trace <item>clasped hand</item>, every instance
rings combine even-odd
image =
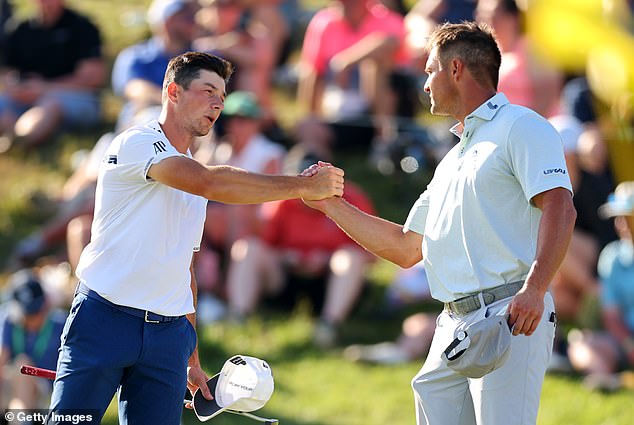
[[[310,187],[309,193],[303,196],[303,201],[316,201],[321,200],[335,196],[339,197],[343,196],[344,188],[344,170],[333,166],[329,163],[320,161],[312,165],[301,172],[300,176],[306,177],[314,179]]]

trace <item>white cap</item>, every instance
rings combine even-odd
[[[598,210],[599,216],[605,219],[618,216],[629,216],[634,215],[634,181],[627,181],[619,184],[613,193],[609,195],[608,202],[600,206]]]
[[[507,322],[508,316],[504,308],[500,313],[471,324],[464,329],[457,328],[454,334],[454,339],[447,347],[441,355],[443,362],[452,369],[463,376],[474,378],[479,378],[501,367],[506,361],[509,355],[512,333]]]
[[[208,387],[214,396],[214,400],[206,400],[198,389],[195,393],[193,399],[193,408],[199,420],[204,421],[210,419],[227,410],[242,412],[251,412],[261,408],[269,401],[274,389],[274,383],[271,369],[265,361],[252,357],[240,355],[236,355],[225,362],[221,371],[207,382]]]
[[[184,9],[192,0],[154,0],[149,7],[147,14],[147,21],[152,26],[156,26],[162,24],[170,17]]]

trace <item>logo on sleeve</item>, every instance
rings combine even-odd
[[[166,152],[166,144],[162,141],[158,141],[153,143],[154,149],[156,154],[163,152]]]
[[[567,175],[567,170],[563,168],[554,168],[550,169],[547,169],[543,171],[544,175],[557,174]]]
[[[108,155],[107,159],[107,163],[110,164],[117,164],[117,159],[118,161],[117,155]]]

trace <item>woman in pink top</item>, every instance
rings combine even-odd
[[[522,30],[522,17],[515,0],[479,0],[476,9],[476,20],[489,24],[493,29],[502,53],[502,60],[499,77],[498,91],[503,92],[511,102],[531,108],[543,116],[547,117],[557,114],[559,106],[559,100],[563,82],[562,75],[549,64],[535,55],[534,48]]]

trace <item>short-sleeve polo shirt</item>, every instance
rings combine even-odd
[[[170,144],[157,121],[153,121],[146,125],[133,127],[116,137],[107,151],[100,167],[96,191],[95,213],[92,228],[91,241],[82,253],[76,275],[90,288],[113,303],[152,311],[159,314],[176,316],[194,312],[190,270],[193,252],[199,250],[205,217],[207,200],[152,180],[147,175],[150,167],[169,157],[184,156]]]
[[[525,279],[535,257],[541,212],[531,201],[534,196],[559,186],[572,192],[560,136],[548,121],[530,109],[509,103],[504,94],[498,93],[465,118],[464,130],[459,123],[451,129],[461,140],[440,162],[428,187],[412,207],[404,226],[404,232],[413,231],[424,236],[422,250],[432,296],[443,302],[451,301],[471,293],[508,283]]]

